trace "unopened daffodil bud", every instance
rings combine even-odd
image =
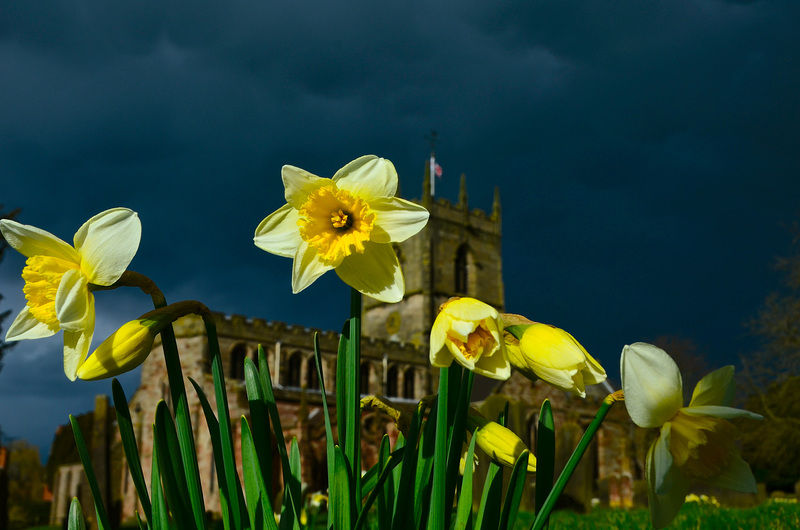
[[[460,458],[459,465],[459,474],[463,476],[466,470],[467,462],[468,450],[464,450]],[[479,464],[479,460],[477,455],[473,453],[472,461],[471,463],[473,473]]]
[[[473,434],[476,438],[476,444],[496,463],[513,469],[517,460],[523,452],[528,452],[528,460],[527,471],[533,474],[536,470],[536,458],[514,432],[498,423],[486,419],[479,415],[470,412],[467,419],[468,427],[473,430]]]
[[[485,303],[474,298],[452,298],[442,305],[432,327],[430,339],[430,361],[434,367],[449,367],[454,359],[467,369],[493,379],[505,380],[510,377],[511,368],[506,355],[504,342],[502,338],[502,323],[497,310]]]
[[[602,366],[595,360],[571,334],[557,327],[531,321],[519,315],[506,314],[502,315],[505,325],[505,340],[508,359],[512,366],[530,380],[541,379],[553,387],[585,397],[585,386],[600,383],[606,379],[606,373]]]
[[[138,367],[147,358],[151,351],[156,337],[163,329],[177,319],[190,313],[207,311],[203,305],[198,302],[188,301],[174,304],[146,313],[137,319],[123,325],[103,342],[78,368],[77,377],[84,380],[96,380],[114,377]]]

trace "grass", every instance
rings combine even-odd
[[[694,529],[701,530],[749,530],[757,528],[767,530],[792,530],[800,528],[800,505],[796,503],[767,503],[754,508],[720,508],[691,504],[685,504],[677,518],[668,528],[684,530]],[[579,514],[569,511],[559,511],[552,514],[549,529],[554,530],[562,529],[577,530],[610,529],[650,529],[649,510],[643,509],[626,510],[616,509],[596,509],[587,514]],[[514,530],[527,530],[531,525],[533,518],[532,514],[521,513]]]

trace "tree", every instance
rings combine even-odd
[[[7,351],[13,346],[13,344],[7,343],[1,338],[5,335],[2,334],[3,329],[2,325],[5,319],[9,316],[11,312],[9,309],[0,313],[0,369],[2,369],[2,359]],[[3,213],[3,205],[0,203],[0,219],[14,219],[19,214],[20,210],[18,208],[7,213]],[[8,248],[8,244],[0,232],[0,261],[1,263],[4,256],[5,250]],[[0,301],[2,301],[3,297],[2,293],[0,293]]]
[[[762,344],[758,351],[742,357],[743,373],[748,394],[746,408],[764,416],[763,422],[748,420],[742,421],[742,451],[745,458],[752,466],[758,480],[766,483],[768,489],[794,490],[794,486],[800,477],[800,227],[796,224],[791,228],[794,235],[790,256],[777,259],[775,268],[785,276],[784,287],[780,291],[770,294],[756,317],[748,325],[752,333],[761,338]]]

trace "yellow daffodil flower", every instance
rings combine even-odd
[[[390,243],[403,241],[419,232],[427,222],[429,214],[425,208],[395,196],[398,180],[394,166],[387,160],[370,155],[354,160],[336,172],[332,179],[321,178],[296,167],[285,165],[282,172],[287,204],[264,219],[256,229],[254,240],[256,246],[271,253],[294,258],[292,281],[293,293],[300,292],[332,268],[344,282],[366,295],[384,302],[399,302],[405,293],[404,279],[397,256]]]
[[[511,369],[506,353],[505,343],[502,339],[502,324],[498,311],[485,303],[475,299],[474,298],[452,298],[442,305],[432,327],[430,338],[430,363],[436,367],[449,367],[454,359],[465,368],[490,378],[504,380],[510,377]]]
[[[7,341],[42,338],[53,335],[60,330],[64,330],[64,370],[69,380],[75,380],[77,369],[88,353],[95,325],[94,300],[89,284],[108,286],[116,282],[125,271],[137,251],[141,234],[141,225],[136,213],[126,208],[113,208],[90,218],[74,235],[74,247],[48,232],[29,225],[23,225],[11,220],[0,220],[0,230],[9,245],[28,258],[22,273],[25,282],[24,291],[27,303],[11,325],[6,336]]]
[[[585,397],[585,386],[603,382],[606,378],[606,373],[602,366],[595,360],[571,334],[559,328],[545,324],[537,323],[519,315],[503,314],[502,319],[506,327],[504,335],[509,362],[518,371],[531,380],[541,379],[553,387]]]
[[[735,444],[736,430],[727,419],[743,417],[761,419],[760,415],[730,407],[734,397],[733,366],[724,367],[707,375],[696,384],[689,407],[683,407],[682,380],[678,367],[669,355],[658,347],[643,342],[624,347],[621,359],[621,374],[626,406],[632,420],[639,426],[645,428],[660,428],[660,436],[649,448],[646,461],[646,474],[652,522],[656,528],[662,528],[670,523],[683,505],[691,483],[696,480],[712,485],[744,492],[757,492],[756,482],[748,465],[740,456]]]
[[[528,451],[528,458],[527,471],[534,474],[536,470],[536,458],[528,449],[522,441],[514,432],[498,423],[488,420],[477,414],[470,412],[467,419],[467,423],[476,438],[476,444],[496,463],[512,469],[517,460],[524,451]]]

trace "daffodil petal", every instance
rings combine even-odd
[[[63,275],[56,294],[55,303],[56,315],[62,330],[76,332],[84,329],[88,316],[90,304],[89,300],[92,296],[87,289],[88,280],[78,269],[71,269]]]
[[[401,242],[418,233],[425,225],[429,218],[429,212],[423,207],[406,200],[394,197],[375,199],[369,202],[370,209],[376,213],[375,225],[370,235],[370,240],[377,243]]]
[[[670,445],[671,425],[667,422],[661,429],[659,438],[653,442],[653,447],[654,483],[656,493],[662,494],[673,486],[670,471],[673,465],[673,458],[669,449]]]
[[[631,418],[638,426],[645,428],[659,427],[673,417],[683,404],[681,374],[676,364],[668,354],[656,346],[644,343],[637,343],[623,347],[620,369],[626,407]]]
[[[70,245],[59,238],[48,232],[33,226],[20,224],[14,220],[0,220],[0,232],[11,247],[27,257],[42,255],[60,258],[75,264],[80,263],[80,257],[77,251]]]
[[[527,352],[535,352],[536,362],[540,365],[555,369],[572,369],[584,364],[586,352],[584,348],[569,334],[563,330],[541,323],[536,323],[526,329],[520,341],[520,348]]]
[[[694,389],[691,401],[689,407],[697,406],[714,405],[730,406],[733,401],[735,393],[735,388],[733,379],[735,370],[733,366],[729,365],[716,370],[708,374],[699,381]]]
[[[671,488],[669,492],[662,494],[656,493],[655,483],[656,471],[656,459],[655,454],[656,442],[649,449],[646,461],[646,478],[648,493],[648,497],[652,523],[655,528],[663,528],[670,524],[682,507],[685,497],[689,490],[690,481],[676,468],[672,467],[667,471],[671,476]]]
[[[255,232],[254,242],[256,246],[268,252],[285,257],[294,257],[302,240],[298,228],[298,211],[289,204],[287,204],[268,216],[260,223]]]
[[[393,164],[388,160],[372,155],[366,155],[352,161],[342,168],[333,176],[333,180],[340,189],[346,190],[354,195],[358,196],[370,203],[376,199],[384,197],[393,197],[396,193],[398,182],[397,174]]]
[[[434,352],[440,352],[444,347],[446,339],[446,333],[448,328],[449,322],[444,319],[436,318],[432,327],[430,338],[431,359],[433,358]],[[446,365],[449,366],[450,362]]]
[[[449,353],[447,348],[442,345],[442,346],[436,349],[431,344],[430,355],[430,362],[432,366],[441,368],[445,368],[449,367],[454,359],[454,357]]]
[[[77,377],[77,370],[86,358],[90,348],[95,326],[94,299],[90,296],[89,303],[89,316],[87,320],[86,325],[81,331],[64,331],[64,370],[67,377],[73,382]]]
[[[75,248],[81,256],[81,269],[87,277],[90,283],[106,286],[114,284],[125,271],[138,250],[141,236],[141,223],[136,213],[126,208],[114,208],[96,215],[83,224],[74,237]]]
[[[582,371],[586,385],[592,385],[601,383],[607,379],[607,374],[604,368],[586,351],[586,368]]]
[[[530,368],[539,378],[556,388],[569,392],[573,392],[585,398],[585,389],[576,389],[574,378],[578,371],[577,369],[566,370],[564,369],[556,369],[538,364],[534,362],[527,362]]]
[[[458,320],[470,321],[479,321],[487,318],[492,319],[499,318],[499,313],[491,306],[483,302],[470,298],[461,298],[450,301],[447,305],[447,310],[449,315]],[[469,331],[475,330],[475,324],[472,324],[472,330]]]
[[[511,367],[506,357],[498,352],[497,354],[486,356],[481,356],[479,360],[474,367],[474,372],[496,380],[508,380],[511,374]]]
[[[293,266],[292,283],[293,293],[297,294],[309,286],[319,277],[334,267],[324,264],[318,257],[315,250],[309,246],[305,241],[301,241],[297,249],[294,259]]]
[[[285,198],[288,203],[298,211],[307,200],[309,194],[321,186],[332,184],[332,180],[319,177],[309,172],[294,166],[286,165],[282,167],[282,178],[285,189]]]
[[[51,328],[34,317],[30,314],[29,307],[25,306],[12,323],[7,332],[5,339],[7,341],[44,338],[54,335],[60,329],[57,327]]]
[[[737,418],[764,419],[761,415],[745,410],[722,406],[706,405],[708,406],[692,406],[680,409],[682,412],[688,415],[703,416],[708,416],[729,419]]]
[[[744,460],[737,456],[731,460],[731,464],[718,475],[706,480],[711,485],[748,493],[757,493],[758,489],[757,484],[750,467]]]
[[[405,290],[404,278],[396,255],[391,245],[364,242],[365,253],[355,253],[345,257],[341,264],[336,267],[336,273],[344,282],[364,294],[382,302],[393,303],[399,302],[403,297]]]

